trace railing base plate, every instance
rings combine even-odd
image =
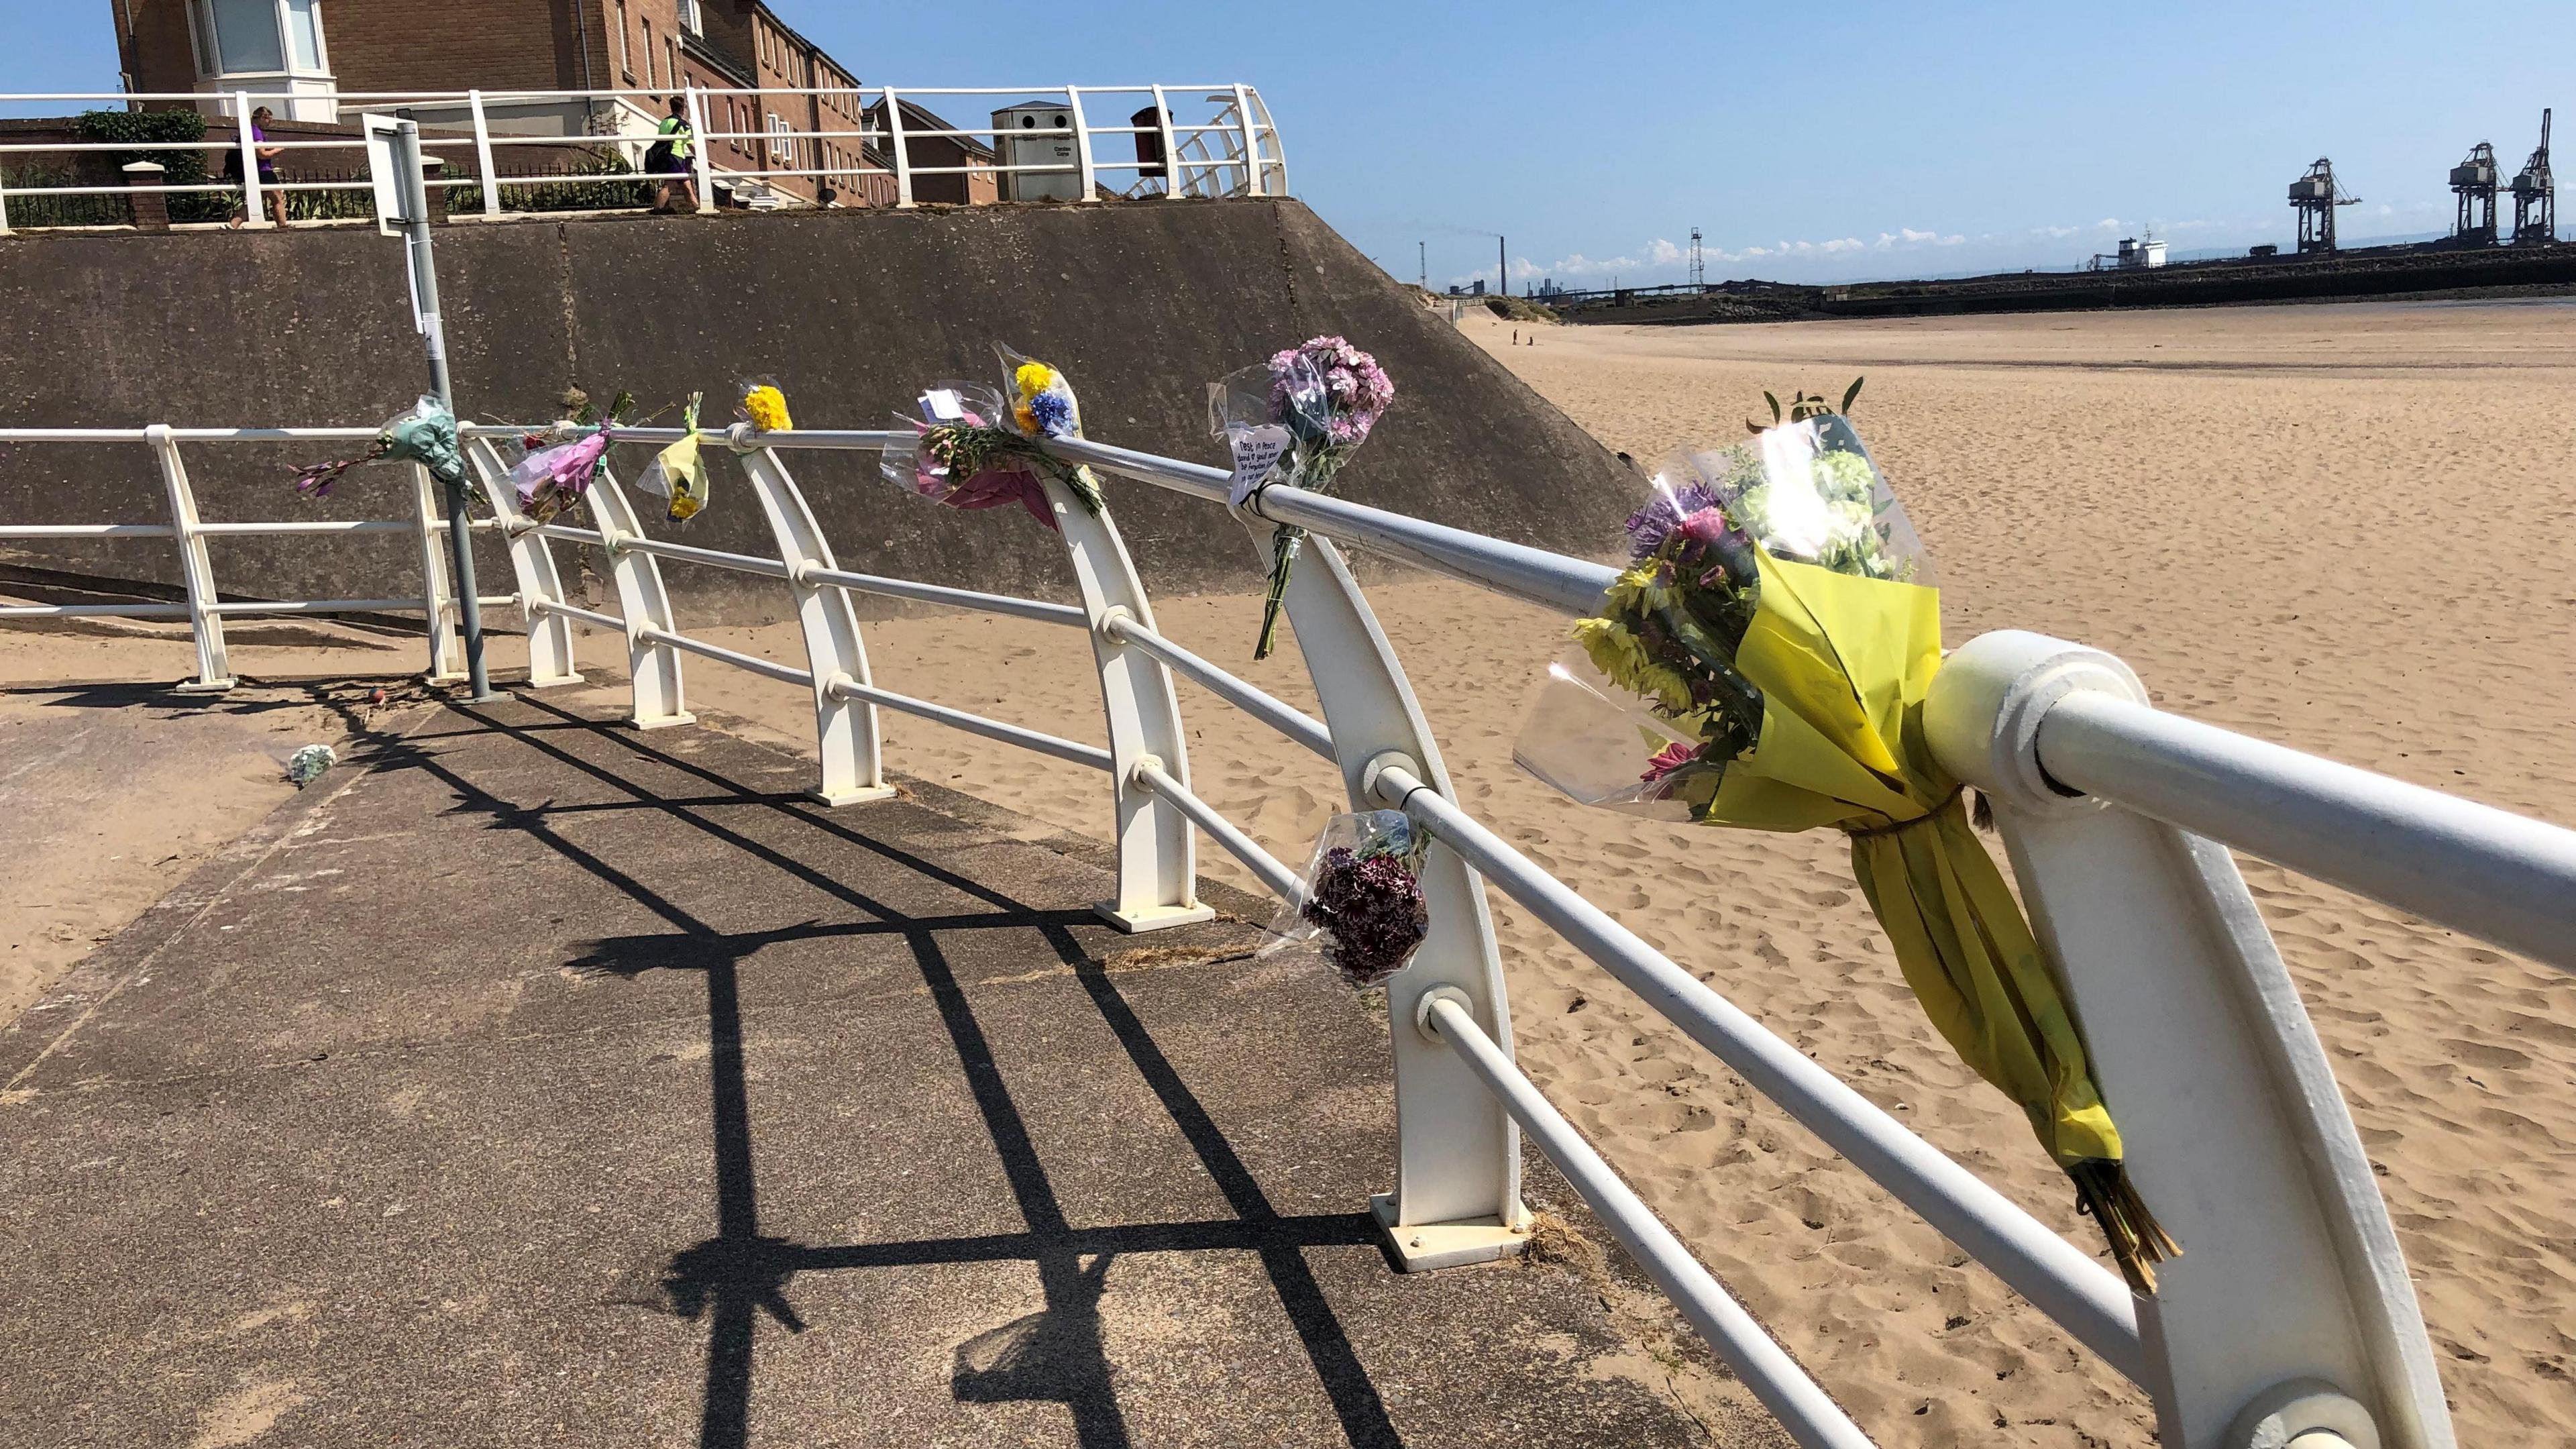
[[[867,803],[895,798],[898,792],[892,785],[856,788],[834,792],[817,788],[804,791],[804,797],[831,808],[855,804]]]
[[[1513,1228],[1492,1217],[1431,1224],[1398,1225],[1398,1209],[1395,1194],[1381,1194],[1371,1197],[1371,1209],[1402,1272],[1422,1272],[1481,1263],[1519,1255],[1525,1250],[1529,1239],[1527,1226]]]
[[[174,685],[174,692],[185,694],[217,694],[227,692],[236,687],[237,681],[231,677],[218,680],[190,680]]]
[[[555,688],[586,683],[584,676],[575,671],[561,674],[540,677],[532,676],[526,680],[525,686],[534,689]]]
[[[1215,918],[1216,913],[1212,907],[1202,904],[1186,906],[1150,907],[1135,911],[1121,911],[1114,901],[1094,904],[1094,913],[1123,932],[1135,934],[1207,922]]]
[[[641,731],[650,731],[694,724],[698,718],[692,713],[683,712],[647,718],[630,716],[626,722],[629,727]]]

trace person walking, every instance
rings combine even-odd
[[[269,145],[265,126],[275,118],[270,107],[262,106],[253,110],[249,121],[251,140],[259,178],[272,220],[281,228],[287,225],[286,193],[279,188],[275,160],[282,153],[283,147]],[[242,179],[241,148],[236,145],[227,152],[226,179],[239,183]],[[240,229],[248,218],[247,192],[226,225]]]
[[[670,97],[669,114],[658,126],[656,143],[647,151],[645,170],[663,177],[652,213],[661,214],[697,209],[692,162],[696,141],[688,116],[685,96]],[[674,191],[685,201],[685,207],[673,206]]]

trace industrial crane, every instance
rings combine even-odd
[[[2550,244],[2555,242],[2554,187],[2549,158],[2550,110],[2544,109],[2541,143],[2511,183],[2515,212],[2513,241],[2518,244]]]
[[[2499,171],[2491,144],[2482,140],[2450,174],[2450,186],[2457,198],[2457,219],[2453,240],[2462,245],[2493,245],[2497,239],[2497,199]]]
[[[2330,159],[2320,157],[2301,178],[2291,183],[2288,189],[2288,199],[2298,214],[2299,228],[2297,252],[2333,252],[2336,248],[2335,209],[2360,203],[2361,198],[2345,195],[2336,181]]]

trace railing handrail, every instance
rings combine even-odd
[[[1287,194],[1285,144],[1258,90],[1246,84],[979,87],[807,86],[592,88],[555,90],[267,91],[247,89],[237,76],[230,88],[156,93],[57,92],[0,94],[0,108],[90,101],[213,107],[229,119],[261,99],[284,107],[321,106],[334,118],[407,106],[436,112],[422,148],[474,148],[439,159],[450,168],[425,184],[441,194],[479,187],[486,219],[503,214],[506,188],[605,183],[668,187],[674,178],[642,167],[666,95],[682,92],[698,147],[684,174],[695,186],[698,210],[714,210],[717,185],[735,187],[738,201],[756,207],[820,205],[831,187],[845,204],[915,206],[915,177],[990,178],[997,200],[1104,201],[1103,172],[1120,176],[1128,198]],[[255,228],[273,224],[257,205],[267,193],[365,192],[365,177],[271,178],[252,168],[248,130],[236,124],[233,138],[155,141],[0,139],[0,155],[231,151],[242,162],[234,178],[172,183],[147,164],[129,165],[124,178],[0,181],[0,234],[10,231],[9,197],[130,197],[135,227],[168,229],[168,197],[239,193]],[[899,104],[904,97],[984,97],[1064,108],[1067,124],[1041,127],[959,124],[906,126]],[[583,147],[616,151],[615,167],[533,175],[500,173],[494,155],[513,147]],[[260,144],[300,155],[364,148],[360,136],[278,134]],[[1154,123],[1141,125],[1121,112],[1096,125],[1083,108],[1085,98],[1150,96]],[[911,152],[923,140],[951,141],[991,153],[960,165],[918,164]],[[57,208],[33,224],[68,229],[120,224],[114,208]],[[1012,139],[1071,142],[1068,160],[1031,159],[1011,151]],[[743,128],[717,110],[746,97],[751,111],[795,128]],[[1193,96],[1214,111],[1204,119],[1175,117],[1174,99]],[[554,117],[553,130],[522,130],[532,113]],[[1072,179],[1031,191],[1023,177]],[[1102,141],[1135,137],[1139,144],[1103,151]],[[783,179],[811,183],[812,192],[774,185]],[[873,106],[886,107],[882,127],[866,120]],[[977,201],[971,182],[957,200]]]
[[[1997,749],[2013,729],[2044,792],[2079,791],[2121,810],[2238,847],[2558,965],[2576,967],[2576,833],[2155,710],[2108,689],[2067,686],[2021,716],[1998,703]],[[2128,1295],[2107,1270],[1643,941],[1479,822],[1408,761],[1382,754],[1352,778],[1353,794],[1416,816],[1428,834],[1502,889],[2121,1371],[2143,1384],[2159,1372]],[[1418,1000],[1422,1030],[1445,1042],[1551,1155],[1666,1290],[1805,1443],[1866,1442],[1767,1337],[1724,1313],[1733,1301],[1645,1212],[1509,1061],[1506,1032],[1489,1034],[1445,985]],[[540,551],[546,539],[600,546],[616,559],[684,561],[778,577],[801,590],[857,590],[1090,627],[1096,648],[1132,648],[1304,746],[1354,767],[1330,728],[1189,651],[1087,587],[1084,609],[843,570],[815,551],[770,559],[643,538],[606,478],[600,528],[502,523],[505,535]],[[630,611],[623,619],[568,605],[523,575],[519,601],[531,617],[624,629],[634,649],[679,650],[813,688],[819,701],[896,709],[1112,774],[1118,790],[1165,803],[1236,856],[1268,890],[1295,901],[1296,875],[1191,791],[1180,773],[1128,742],[1106,750],[892,692],[823,662],[803,670],[691,638]],[[1401,556],[1473,585],[1574,616],[1594,613],[1613,568],[1342,499],[1273,486],[1244,504],[1244,514]],[[175,489],[172,525],[24,525],[19,536],[176,536],[194,548],[210,533],[378,531],[404,524],[208,525],[195,521],[173,451],[176,444],[371,437],[370,428],[141,429],[0,429],[0,442],[144,442],[161,449]],[[911,431],[818,429],[728,436],[752,464],[774,524],[802,505],[773,450],[876,450],[914,440]],[[1224,502],[1230,475],[1207,465],[1087,441],[1048,442],[1054,455],[1205,500]],[[224,614],[406,605],[438,613],[437,599],[218,604],[193,575],[190,604],[95,606],[100,613],[187,614],[207,628]],[[1935,694],[1935,746],[1963,777],[2006,792],[1983,763],[1953,753],[1975,748],[1974,715],[1993,701]],[[480,423],[460,429],[481,450],[526,428]],[[619,442],[671,442],[681,429],[620,430]],[[2388,1409],[2421,1426],[2441,1412],[2437,1402]],[[2284,1037],[2285,1069],[2307,1073],[2300,1041]],[[1986,689],[1987,650],[1962,690]],[[568,652],[552,667],[570,679]]]

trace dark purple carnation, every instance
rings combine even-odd
[[[1400,857],[1383,854],[1362,858],[1350,847],[1335,847],[1325,854],[1301,914],[1326,934],[1325,955],[1350,986],[1375,986],[1403,967],[1428,934],[1428,911],[1417,877]]]

